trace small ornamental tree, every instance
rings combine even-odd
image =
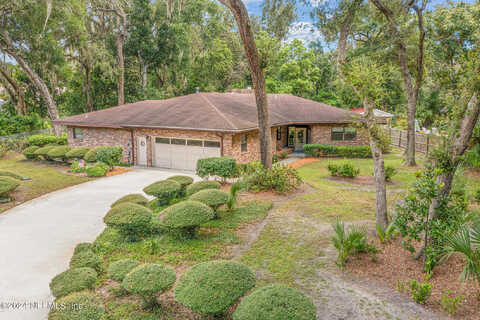
[[[77,268],[69,269],[66,271],[55,276],[50,283],[50,288],[52,293],[54,297],[59,298],[67,295],[71,293],[84,290],[89,289],[93,287],[97,278],[97,274],[95,270],[91,268],[85,267],[83,268]]]
[[[4,177],[0,176],[0,199],[5,198],[9,198],[10,193],[14,191],[19,185],[20,187],[20,182],[16,179],[9,177]]]
[[[239,298],[246,294],[249,290],[255,286],[255,276],[251,270],[246,266],[236,262],[219,260],[201,263],[194,266],[182,275],[175,289],[175,299],[182,304],[196,312],[206,315],[222,315],[229,307],[237,302]]]
[[[296,289],[281,285],[269,285],[256,290],[252,293],[243,299],[236,309],[233,315],[233,320],[252,320],[256,319],[269,320],[316,320],[316,308],[311,299]]]
[[[155,196],[158,200],[159,205],[167,205],[180,194],[182,186],[177,182],[173,180],[163,180],[154,183],[144,188],[143,190],[147,195]]]
[[[147,198],[140,194],[131,194],[124,196],[119,199],[112,204],[111,207],[111,208],[115,207],[115,206],[125,202],[134,203],[139,205],[146,206],[148,202],[149,202]]]
[[[71,159],[83,159],[83,158],[88,151],[90,151],[90,148],[86,147],[75,147],[66,153],[66,158]]]
[[[121,164],[120,163],[123,151],[123,148],[119,146],[106,146],[98,148],[96,155],[96,160],[107,164],[112,170],[115,165]]]
[[[140,265],[141,263],[135,260],[131,259],[124,259],[117,261],[110,264],[107,270],[107,273],[110,279],[120,282],[124,280],[125,276],[131,271]]]
[[[221,178],[224,183],[227,178],[231,178],[235,176],[237,170],[236,161],[234,158],[218,157],[208,158],[201,159],[197,161],[197,166],[196,171],[197,175],[203,178],[206,177],[213,176],[213,177],[217,176]]]
[[[122,287],[127,291],[139,295],[144,301],[147,306],[155,306],[157,303],[156,299],[158,295],[168,290],[175,283],[176,277],[175,271],[170,267],[160,264],[145,264],[137,267],[127,274],[123,280]]]
[[[186,194],[186,190],[187,186],[191,185],[194,181],[194,180],[192,177],[180,175],[176,175],[178,176],[173,176],[168,178],[167,180],[172,180],[178,182],[181,186],[180,197],[184,197]]]
[[[203,180],[205,181],[200,181],[188,186],[186,189],[186,196],[190,196],[193,194],[205,189],[220,189],[221,187],[220,183],[216,181]]]
[[[55,301],[57,305],[63,307],[52,308],[49,313],[48,320],[101,320],[105,312],[105,307],[101,298],[93,292],[85,291],[72,293]]]
[[[139,235],[148,231],[152,217],[152,212],[145,207],[137,204],[127,202],[118,205],[109,210],[104,219],[107,226],[118,229],[125,237],[129,241],[135,241],[139,239]]]
[[[192,200],[201,202],[209,206],[215,211],[217,210],[219,206],[226,204],[227,201],[229,197],[228,193],[225,192],[221,190],[213,189],[205,189],[207,190],[202,190],[190,196],[189,200]]]
[[[88,162],[91,163],[93,163],[97,161],[97,152],[99,149],[99,147],[95,147],[97,148],[90,149],[84,156],[83,159]]]
[[[67,160],[66,153],[70,151],[71,149],[71,147],[67,146],[58,146],[53,148],[48,151],[47,156],[51,159],[62,159],[60,160],[65,161]]]
[[[23,153],[27,160],[33,160],[37,159],[37,155],[34,152],[41,148],[38,146],[30,146],[23,150]]]
[[[187,200],[171,206],[163,210],[161,216],[157,217],[159,224],[171,230],[179,232],[182,235],[190,238],[195,236],[196,230],[200,225],[214,218],[214,213],[212,209],[203,203],[196,201]]]

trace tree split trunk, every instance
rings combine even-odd
[[[232,12],[237,23],[239,32],[242,40],[249,65],[254,88],[256,101],[260,139],[261,162],[266,168],[271,169],[272,165],[272,143],[271,130],[267,97],[264,72],[261,66],[250,20],[245,6],[241,0],[220,0],[220,2],[229,8]]]
[[[7,71],[0,67],[0,73],[6,81],[5,87],[11,97],[12,101],[16,106],[16,110],[19,115],[26,115],[27,113],[26,103],[25,102],[23,93],[21,88],[19,84],[9,75]]]

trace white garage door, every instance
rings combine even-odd
[[[172,138],[157,137],[155,140],[155,160],[154,162],[156,167],[169,168],[185,170],[195,170],[196,166],[197,160],[209,157],[220,157],[221,153],[220,148],[220,142],[216,141]]]

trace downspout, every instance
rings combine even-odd
[[[134,134],[133,129],[130,130],[131,134],[131,164],[134,165],[135,165],[135,149],[134,138]]]
[[[220,137],[221,141],[221,157],[225,156],[224,155],[224,134],[220,134],[216,133],[217,136]]]

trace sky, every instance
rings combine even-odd
[[[310,13],[313,7],[320,2],[327,1],[329,0],[309,0],[312,5],[306,5],[301,1],[297,1],[296,8],[298,17],[292,26],[289,33],[288,40],[297,39],[301,40],[305,43],[321,39],[321,36],[318,30],[314,30]],[[263,0],[243,0],[248,10],[250,15],[262,16],[262,12]],[[433,8],[436,5],[441,5],[446,4],[449,0],[430,0],[429,7]],[[476,0],[458,0],[461,1],[471,3]]]

